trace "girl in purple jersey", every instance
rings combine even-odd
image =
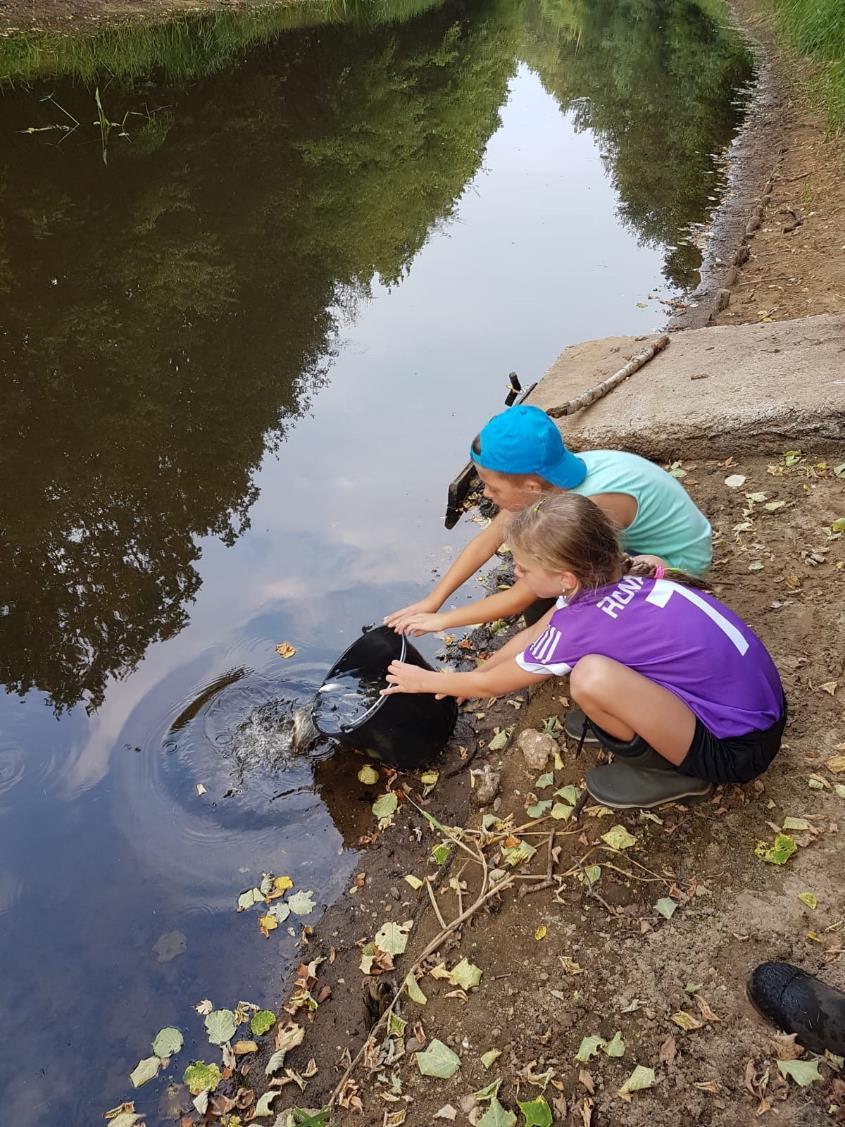
[[[565,492],[523,510],[512,519],[508,535],[518,574],[538,597],[558,597],[557,606],[533,626],[521,632],[473,673],[433,672],[399,662],[391,663],[386,692],[427,692],[464,697],[496,696],[520,689],[547,677],[570,675],[570,694],[586,714],[588,727],[614,755],[613,762],[587,773],[587,788],[596,800],[616,808],[654,806],[664,802],[709,795],[714,782],[744,783],[764,772],[779,748],[786,719],[786,704],[778,673],[762,642],[733,612],[680,573],[642,564],[628,569],[613,528],[599,508],[585,496]]]

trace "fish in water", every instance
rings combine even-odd
[[[372,670],[352,669],[322,684],[315,697],[313,713],[317,729],[327,735],[338,734],[355,726],[372,707],[378,703],[381,691],[386,683],[383,674]]]
[[[319,733],[313,721],[313,704],[305,707],[294,709],[292,716],[292,726],[291,749],[294,753],[302,753],[319,738]]]

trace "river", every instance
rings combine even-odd
[[[195,1004],[276,1006],[297,948],[285,927],[263,939],[253,913],[236,913],[237,895],[271,870],[314,892],[318,911],[348,887],[373,796],[355,779],[362,761],[321,746],[300,756],[290,751],[290,716],[361,627],[422,594],[477,529],[469,519],[444,530],[445,491],[482,423],[502,406],[508,371],[536,380],[567,343],[608,334],[645,333],[666,322],[668,303],[696,286],[701,228],[722,192],[722,157],[740,120],[751,60],[713,0],[476,0],[339,22],[300,18],[253,32],[231,15],[179,21],[165,30],[103,33],[84,48],[0,44],[0,336],[2,509],[0,531],[0,917],[0,999],[8,1043],[0,1067],[3,1121],[22,1127],[83,1127],[125,1099],[165,1122],[167,1077],[133,1092],[127,1077],[161,1026],[176,1025],[187,1038],[168,1075],[210,1051]],[[297,653],[284,661],[273,648],[285,640]]]

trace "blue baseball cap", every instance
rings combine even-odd
[[[587,467],[584,461],[565,447],[560,431],[544,410],[534,406],[520,404],[506,410],[489,421],[479,434],[480,452],[471,449],[471,458],[475,464],[493,471],[508,474],[533,474],[560,488],[569,489],[577,487],[586,477]]]

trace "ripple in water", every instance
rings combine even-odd
[[[23,777],[25,768],[25,762],[22,749],[13,745],[0,746],[0,800],[4,797],[8,792],[20,782]]]

